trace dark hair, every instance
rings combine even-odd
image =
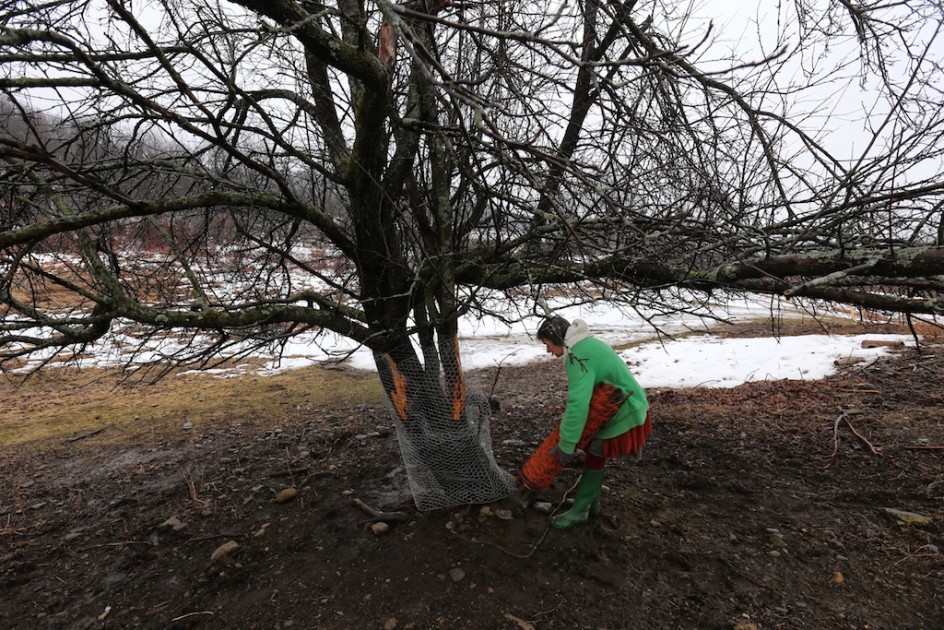
[[[538,340],[547,340],[559,345],[564,345],[564,341],[566,332],[570,325],[568,320],[560,316],[554,316],[544,320],[538,330],[537,334]]]

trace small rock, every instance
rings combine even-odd
[[[278,504],[282,504],[292,500],[297,496],[297,489],[294,487],[288,487],[278,492],[273,500]]]
[[[835,584],[842,584],[844,581],[844,575],[840,572],[838,571],[833,574],[832,581]]]
[[[507,521],[513,520],[513,516],[511,511],[506,509],[498,509],[494,511],[495,516],[502,520],[509,520]]]
[[[77,539],[81,536],[81,532],[70,532],[64,536],[63,539],[65,542],[69,542],[73,541]]]
[[[489,505],[484,505],[480,508],[479,512],[479,516],[489,516],[493,513]]]
[[[239,544],[237,542],[230,540],[217,548],[211,555],[210,560],[211,565],[219,562],[228,560],[229,556],[239,548]]]
[[[376,522],[371,525],[371,531],[376,535],[381,535],[385,534],[390,531],[390,527],[388,523],[382,522]]]
[[[188,421],[189,422],[185,422],[182,426],[183,431],[190,431],[193,427],[193,423]]]
[[[175,516],[172,516],[159,525],[159,529],[170,529],[174,531],[180,531],[187,526],[186,524],[179,520],[179,518]]]
[[[507,439],[502,441],[502,445],[507,446],[524,446],[527,444],[523,440],[517,439]]]
[[[458,582],[462,580],[465,576],[465,572],[462,568],[456,567],[449,570],[448,573],[453,582]]]
[[[398,623],[396,617],[388,618],[384,624],[384,630],[396,630]]]
[[[263,536],[266,532],[270,524],[265,522],[257,531],[253,533],[253,538],[259,538]]]
[[[532,505],[533,509],[539,512],[548,514],[552,511],[553,505],[549,502],[537,502]]]
[[[898,524],[911,525],[926,525],[931,523],[933,518],[916,513],[899,510],[892,508],[882,508],[881,513]]]

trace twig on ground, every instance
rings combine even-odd
[[[522,630],[535,630],[536,627],[531,623],[508,613],[504,613],[504,617],[518,625]]]
[[[490,400],[493,396],[494,392],[497,385],[502,367],[503,358],[501,362],[498,363],[495,375],[488,396]]]
[[[311,464],[292,468],[291,466],[285,470],[281,470],[272,472],[267,475],[270,477],[281,477],[288,476],[294,479],[294,475],[306,472],[310,470]]]
[[[184,475],[188,488],[191,499],[201,508],[205,508],[212,503],[209,501],[200,499],[197,494],[195,483],[190,472],[189,468],[184,471]]]
[[[871,442],[858,432],[852,424],[848,417],[844,413],[843,419],[850,429],[852,433],[867,445],[872,453],[877,456],[882,457],[883,455],[880,448],[875,447]]]
[[[97,544],[83,547],[78,550],[80,552],[85,552],[94,549],[109,547],[116,547],[133,545],[138,544],[153,545],[153,543],[149,541],[128,540],[126,541],[121,541]]]
[[[505,554],[518,559],[526,559],[532,556],[537,550],[546,538],[550,530],[550,517],[541,536],[536,543],[535,542],[530,551],[525,554],[518,554],[510,551],[502,546],[490,541],[480,541],[468,538],[452,529],[452,534],[469,543],[490,546],[495,548]],[[551,513],[551,517],[558,512],[565,503],[571,492],[576,488],[579,483],[579,477],[567,491],[566,491],[558,504]]]
[[[549,521],[540,538],[532,547],[530,551],[525,554],[517,554],[496,543],[489,541],[482,541],[469,538],[453,530],[450,532],[455,536],[468,543],[489,546],[497,549],[507,555],[517,559],[527,559],[533,555],[544,541],[549,533],[550,526]]]
[[[358,498],[354,498],[353,503],[363,511],[370,516],[369,522],[406,522],[411,520],[411,516],[404,512],[384,512],[371,507]]]
[[[909,450],[944,450],[944,445],[911,445],[902,447],[903,448]]]
[[[71,443],[94,436],[104,431],[104,427],[76,436],[70,437],[66,441]]]
[[[833,444],[833,448],[829,458],[830,461],[823,468],[828,468],[831,466],[838,451],[838,428],[841,421],[844,416],[845,412],[841,410],[841,413],[836,419],[834,423],[833,432],[834,437]]]
[[[835,420],[833,429],[834,437],[833,449],[830,455],[830,460],[823,468],[829,468],[832,464],[838,451],[838,430],[840,423],[845,422],[853,434],[865,443],[869,448],[873,454],[882,457],[881,449],[874,446],[871,442],[858,432],[852,424],[845,409],[840,408],[840,414]]]
[[[196,611],[179,616],[170,620],[173,622],[179,621],[189,617],[200,615],[208,615],[212,616],[215,614],[211,611]]]
[[[245,537],[245,534],[228,532],[223,532],[216,534],[209,534],[191,537],[186,542],[192,542],[225,538],[233,539]]]

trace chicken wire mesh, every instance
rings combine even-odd
[[[459,386],[440,378],[426,386],[413,388],[400,407],[388,399],[387,404],[393,418],[403,464],[414,501],[419,510],[426,511],[458,505],[487,503],[506,498],[514,488],[514,476],[499,466],[494,457],[490,430],[491,410],[488,397],[482,390],[465,394],[464,377],[459,377]],[[426,370],[413,374],[408,368],[402,372],[406,380],[419,384],[426,376]]]

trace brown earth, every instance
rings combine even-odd
[[[650,390],[655,429],[641,462],[612,462],[607,470],[603,518],[571,531],[548,530],[546,514],[503,502],[418,513],[406,489],[391,421],[377,395],[318,397],[318,404],[286,403],[277,417],[262,417],[237,397],[219,403],[211,417],[183,417],[111,423],[0,447],[0,628],[424,628],[593,629],[944,628],[944,390],[944,348],[931,345],[920,354],[904,349],[869,366],[855,365],[822,382],[781,381],[751,384],[728,390]],[[562,375],[552,362],[477,372],[475,379],[502,402],[491,423],[497,461],[511,471],[521,464],[558,418],[563,406]],[[304,370],[272,380],[272,390],[303,379],[313,391],[325,386],[324,372]],[[365,507],[406,514],[385,533],[375,534]],[[578,470],[567,470],[544,498],[556,505],[577,479]],[[929,523],[905,523],[883,510],[890,507],[931,518]],[[371,391],[374,374],[330,372]],[[27,396],[6,386],[0,394],[8,412]],[[238,548],[211,564],[212,553],[231,540]],[[28,396],[37,413],[51,391]],[[134,405],[136,390],[107,390]],[[273,500],[285,488],[295,488],[296,497],[281,503]],[[68,413],[68,396],[54,402]],[[498,510],[511,510],[511,520],[497,517]],[[164,523],[175,516],[180,529]]]

